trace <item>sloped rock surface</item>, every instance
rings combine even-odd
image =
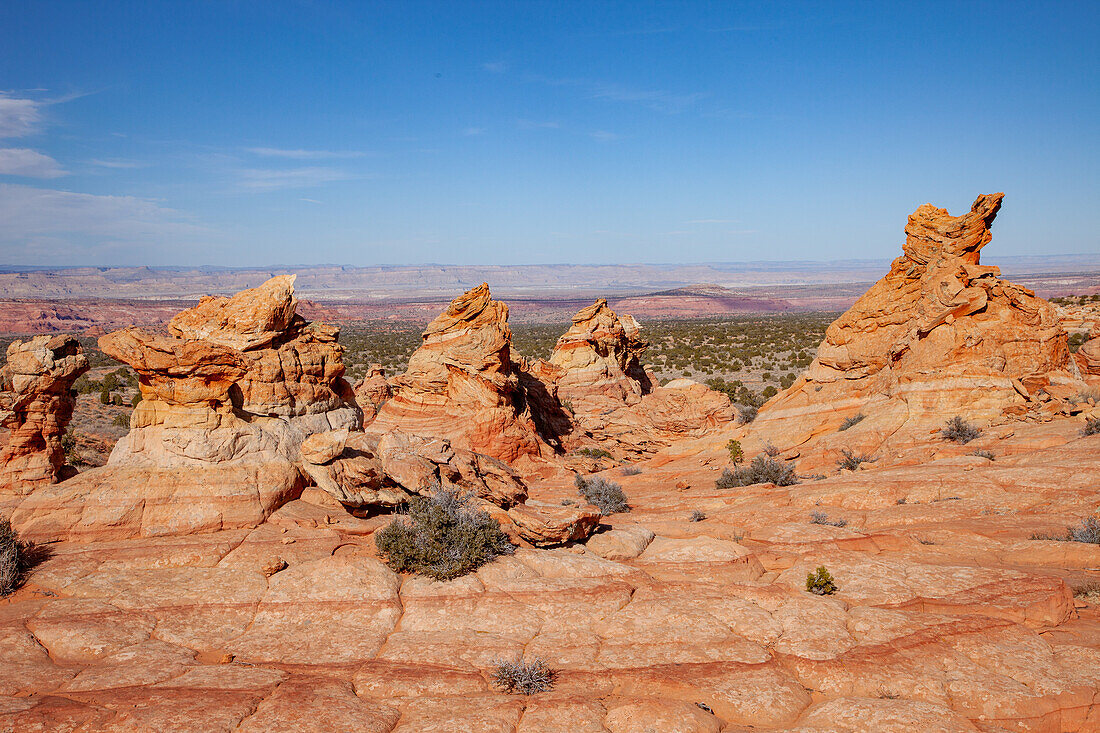
[[[53,336],[41,335],[24,342],[14,341],[8,346],[6,363],[0,371],[0,422],[9,431],[6,445],[0,455],[0,491],[11,491],[16,494],[26,494],[38,487],[56,483],[62,476],[65,458],[61,440],[75,408],[75,395],[71,389],[75,380],[89,369],[89,363],[78,340],[66,335]]]

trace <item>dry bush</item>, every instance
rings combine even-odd
[[[810,519],[810,523],[814,524],[838,527],[846,527],[848,523],[847,519],[840,518],[842,519],[831,520],[826,513],[816,510],[811,512]]]
[[[845,431],[862,421],[865,417],[861,412],[859,414],[845,419],[842,423],[839,428],[840,431]]]
[[[1087,419],[1082,432],[1082,436],[1091,436],[1100,434],[1100,417]]]
[[[747,466],[724,470],[716,483],[716,488],[725,489],[763,483],[772,483],[778,486],[787,486],[799,483],[793,463],[781,460],[770,456],[758,455]]]
[[[860,469],[862,463],[874,463],[877,459],[861,454],[854,454],[846,448],[841,450],[842,456],[837,462],[837,466],[842,470],[856,471]]]
[[[690,516],[689,519],[690,522],[698,522],[702,521],[706,519],[706,514],[699,510],[694,510]]]
[[[397,518],[387,526],[375,533],[376,546],[388,565],[396,571],[418,573],[440,580],[451,580],[473,571],[502,555],[511,554],[515,549],[496,521],[485,511],[470,504],[471,495],[450,489],[439,488],[427,497],[416,497],[411,500],[406,515]]]
[[[619,484],[607,480],[601,477],[586,479],[579,474],[575,474],[575,485],[580,495],[589,503],[599,508],[602,514],[606,515],[615,513],[628,512],[630,508],[626,500],[626,496]]]
[[[556,671],[552,669],[540,658],[536,658],[530,662],[525,662],[520,659],[513,661],[497,660],[494,664],[490,674],[492,684],[504,693],[530,695],[550,690],[553,686],[556,675]]]
[[[981,430],[969,423],[960,416],[953,416],[946,424],[944,428],[940,431],[942,436],[946,439],[961,444],[965,444],[977,438],[981,435]]]
[[[0,523],[0,597],[10,594],[18,585],[22,571],[21,556],[22,546],[15,531],[11,526],[9,519],[2,519]]]

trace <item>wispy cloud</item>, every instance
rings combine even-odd
[[[42,102],[33,99],[14,97],[10,93],[0,91],[0,138],[21,137],[37,132],[43,122],[41,112]]]
[[[239,177],[238,186],[242,191],[263,192],[287,189],[316,187],[331,182],[351,179],[353,176],[347,172],[333,167],[304,167],[288,169],[261,169],[251,168],[238,171]]]
[[[716,219],[698,219],[686,221],[685,224],[697,225],[704,224],[723,224],[736,223],[740,220],[730,219]]]
[[[186,221],[180,213],[155,201],[131,196],[106,196],[39,188],[13,184],[0,184],[0,219],[4,224],[0,229],[0,259],[14,262],[37,256],[47,244],[51,254],[57,251],[79,251],[84,254],[114,242],[142,242],[176,240],[208,233],[205,229]]]
[[[700,92],[680,93],[663,90],[656,90],[632,88],[617,84],[581,79],[557,79],[534,75],[526,77],[527,82],[544,84],[549,86],[578,88],[588,98],[640,105],[665,114],[678,114],[710,95]]]
[[[303,197],[299,200],[315,204],[322,204],[322,202],[318,200],[315,199]]]
[[[479,136],[484,134],[488,130],[483,127],[468,127],[463,130],[462,134],[465,136]]]
[[[246,148],[247,152],[258,156],[302,160],[341,159],[363,157],[366,153],[359,151],[340,151],[305,149],[288,149],[264,147]]]
[[[51,157],[27,148],[0,148],[0,175],[8,175],[46,179],[60,177],[68,174],[55,159]]]
[[[123,159],[92,159],[87,162],[93,166],[112,169],[135,169],[145,167],[149,164],[143,162]]]
[[[554,121],[538,121],[527,119],[520,119],[515,122],[519,128],[528,130],[537,129],[561,129],[561,123]]]
[[[600,142],[612,142],[618,140],[619,136],[612,132],[600,130],[589,133],[590,137]]]
[[[482,69],[491,73],[500,74],[507,72],[508,68],[507,62],[499,61],[489,62],[480,64]]]

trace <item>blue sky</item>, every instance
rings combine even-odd
[[[0,263],[55,265],[215,265],[439,263],[597,263],[889,258],[899,255],[906,215],[926,200],[962,214],[979,192],[1007,192],[987,261],[999,254],[1099,253],[1100,3],[900,3],[392,2],[105,2],[0,3]]]

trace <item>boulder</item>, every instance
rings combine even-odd
[[[596,507],[589,505],[580,507],[528,502],[513,507],[507,510],[507,516],[522,539],[536,546],[546,546],[585,539],[594,531],[602,515]]]
[[[392,395],[392,388],[386,379],[382,365],[371,363],[364,378],[354,387],[355,399],[363,414],[363,424],[366,425],[373,421],[379,409]]]
[[[38,487],[55,483],[62,478],[65,461],[62,439],[75,407],[75,394],[72,389],[74,381],[89,369],[89,363],[78,340],[68,335],[40,335],[25,342],[15,341],[8,346],[6,363],[0,372],[0,423],[9,430],[7,443],[0,455],[0,489],[20,495],[28,493]]]

